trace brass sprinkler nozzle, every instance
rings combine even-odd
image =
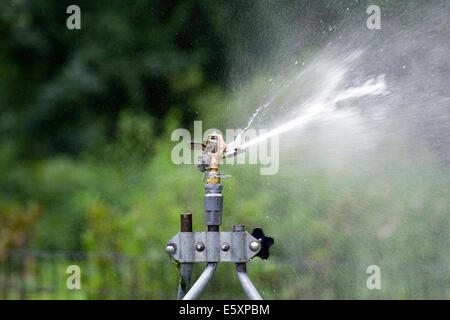
[[[202,149],[202,154],[199,158],[199,162],[197,164],[197,168],[201,171],[206,173],[206,177],[207,183],[215,184],[220,183],[220,177],[225,178],[228,176],[222,176],[219,172],[220,163],[226,153],[227,145],[223,139],[222,135],[215,133],[209,134],[208,133],[205,144],[191,143],[191,149]]]

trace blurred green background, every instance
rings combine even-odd
[[[175,299],[177,287],[177,273],[164,250],[165,242],[179,231],[179,213],[193,212],[195,230],[203,230],[203,186],[200,173],[192,166],[175,166],[170,157],[175,142],[170,141],[171,130],[181,128],[193,129],[193,120],[202,120],[204,129],[244,126],[253,109],[240,108],[240,104],[250,100],[259,75],[270,71],[269,57],[276,55],[279,47],[266,45],[279,30],[278,18],[286,17],[320,31],[322,20],[336,24],[350,3],[323,1],[214,1],[210,0],[158,1],[76,1],[81,9],[82,30],[68,30],[66,8],[73,2],[44,0],[16,0],[0,2],[0,296],[4,299]],[[397,161],[363,174],[354,171],[351,163],[335,167],[314,165],[316,159],[305,150],[304,171],[283,163],[277,176],[260,176],[256,166],[223,167],[234,178],[224,181],[224,229],[230,230],[233,223],[242,223],[251,228],[261,226],[277,240],[267,263],[258,259],[249,263],[249,274],[265,299],[347,299],[450,298],[448,192],[450,186],[447,169],[441,169],[433,155],[412,159],[404,149],[391,152]],[[219,266],[215,278],[202,296],[210,299],[245,298],[231,264]],[[66,290],[66,267],[72,264],[79,265],[82,271],[82,290]],[[382,290],[368,290],[366,268],[372,264],[380,265],[382,272]],[[312,39],[302,52],[314,53],[316,43]],[[352,8],[366,6],[351,1]],[[232,124],[229,119],[240,119],[239,124]],[[193,278],[202,270],[198,265]]]

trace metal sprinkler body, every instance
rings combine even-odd
[[[258,256],[265,260],[269,257],[269,248],[274,242],[273,238],[265,235],[261,228],[255,228],[251,235],[246,231],[244,225],[234,225],[232,232],[218,231],[222,223],[223,200],[221,178],[230,178],[230,176],[220,174],[219,169],[221,160],[226,156],[232,156],[237,154],[238,150],[231,146],[232,150],[227,150],[227,145],[219,133],[208,134],[205,144],[191,143],[191,149],[201,149],[202,153],[197,164],[197,168],[204,173],[204,181],[206,178],[204,202],[205,222],[208,231],[192,232],[192,214],[181,214],[181,231],[169,240],[166,246],[166,252],[181,265],[178,294],[178,299],[189,300],[196,299],[203,290],[213,275],[219,262],[232,262],[236,264],[236,272],[242,286],[248,297],[253,300],[261,300],[262,298],[247,275],[246,264],[253,257]],[[207,267],[188,291],[193,263],[206,262]]]

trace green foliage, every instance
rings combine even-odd
[[[39,3],[25,0],[0,3],[0,112],[2,119],[8,119],[0,122],[0,131],[12,138],[21,146],[21,152],[28,156],[46,156],[61,152],[76,155],[88,148],[96,148],[106,141],[111,141],[121,129],[117,127],[118,116],[122,110],[144,113],[161,119],[172,110],[183,110],[182,119],[185,125],[193,120],[195,113],[186,111],[185,105],[192,105],[191,101],[219,85],[224,76],[222,44],[215,33],[216,20],[206,15],[211,6],[220,12],[222,8],[209,2],[190,0],[176,5],[162,1],[136,1],[125,6],[120,2],[114,1],[106,5],[82,0],[76,4],[82,8],[82,29],[76,32],[68,30],[65,23],[68,2],[43,1]],[[158,122],[153,122],[157,130],[162,130]]]
[[[0,209],[0,262],[6,256],[7,256],[10,250],[15,249],[21,249],[26,248],[30,245],[32,225],[37,222],[40,212],[39,208],[36,206],[32,206],[28,208],[24,208],[16,203],[7,205],[3,205]]]
[[[287,24],[276,24],[275,19],[303,15],[311,18],[309,26],[321,31],[320,20],[335,21],[346,7],[345,3],[321,1],[309,6],[301,2],[278,11],[275,3],[260,1],[133,1],[125,6],[119,1],[102,2],[81,1],[77,3],[82,9],[82,28],[78,33],[65,29],[67,1],[2,1],[0,11],[0,260],[13,250],[32,249],[54,252],[86,252],[87,256],[55,261],[27,259],[27,263],[14,262],[14,279],[38,285],[26,272],[41,272],[44,285],[49,287],[55,274],[62,295],[37,291],[33,298],[176,298],[177,272],[164,250],[165,242],[179,230],[179,213],[193,212],[194,230],[203,230],[203,187],[200,173],[192,166],[175,166],[169,157],[174,143],[170,139],[171,130],[180,127],[191,128],[193,120],[202,119],[204,128],[223,126],[233,120],[243,124],[258,104],[258,94],[269,86],[262,76],[241,89],[248,95],[226,91],[229,70],[225,49],[245,79],[266,72],[256,68],[278,52],[271,35],[299,30]],[[260,176],[258,166],[223,166],[223,173],[234,175],[232,179],[224,181],[224,230],[230,230],[234,223],[245,223],[248,231],[259,225],[276,239],[269,262],[254,260],[249,263],[249,274],[265,298],[325,298],[449,298],[448,254],[449,232],[449,173],[432,158],[411,159],[409,153],[396,150],[380,150],[393,156],[364,170],[354,171],[354,164],[318,163],[317,154],[306,147],[301,152],[303,164],[281,163],[277,176]],[[221,265],[203,297],[211,298],[245,298],[232,265]],[[83,271],[83,289],[77,293],[65,290],[65,267],[77,263]],[[379,264],[382,269],[382,291],[368,291],[365,285],[367,265]],[[314,54],[315,47],[302,48],[303,57]],[[194,278],[202,271],[197,267]]]

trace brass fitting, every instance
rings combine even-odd
[[[220,177],[219,170],[214,168],[211,168],[208,173],[207,179],[206,180],[208,184],[216,184],[220,183]]]

